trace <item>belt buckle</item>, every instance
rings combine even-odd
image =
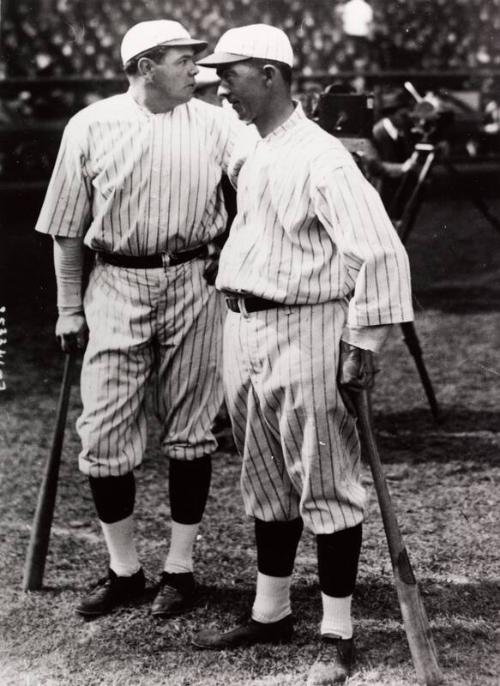
[[[249,314],[247,310],[245,302],[245,296],[241,296],[237,299],[239,310],[243,317],[248,318]]]
[[[171,266],[174,256],[172,252],[170,251],[166,251],[162,253],[161,254],[162,264],[164,269],[165,269]]]
[[[234,309],[233,308],[235,305],[237,309],[237,300],[238,299],[233,296],[226,295],[225,297],[227,306],[230,311],[235,312],[238,310]]]
[[[242,296],[230,295],[226,295],[226,302],[229,310],[236,313],[243,314],[248,314],[245,307],[244,303],[244,299]]]

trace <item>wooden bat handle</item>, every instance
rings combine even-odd
[[[425,610],[407,552],[403,540],[385,477],[372,426],[370,398],[367,390],[349,393],[356,410],[363,446],[370,466],[379,503],[393,569],[396,587],[404,625],[417,677],[418,682],[427,686],[437,686],[444,681],[437,659],[437,655]]]
[[[53,436],[51,450],[46,463],[43,477],[38,496],[37,505],[32,525],[29,546],[25,566],[23,582],[23,590],[25,591],[41,589],[49,542],[57,489],[59,469],[71,386],[71,380],[75,357],[75,353],[66,353],[64,369],[57,408],[56,423]]]

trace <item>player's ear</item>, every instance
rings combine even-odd
[[[265,64],[262,69],[265,78],[265,82],[266,86],[270,86],[275,81],[278,74],[278,69],[274,65],[270,64]]]
[[[137,67],[138,74],[144,77],[148,80],[151,80],[153,72],[155,63],[148,57],[143,57],[138,60]]]

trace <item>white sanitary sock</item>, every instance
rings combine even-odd
[[[132,514],[124,519],[113,523],[107,523],[100,521],[101,526],[110,557],[110,568],[119,576],[130,576],[136,573],[141,567],[136,550],[134,538],[134,519]]]
[[[278,621],[291,613],[290,594],[291,576],[283,577],[279,577],[269,576],[258,572],[256,590],[256,594],[252,610],[252,618],[259,622],[266,623],[270,623]]]
[[[184,573],[193,571],[193,550],[199,527],[199,523],[193,524],[183,524],[172,521],[170,546],[164,567],[164,571],[172,573]]]
[[[335,635],[345,639],[351,638],[353,634],[352,620],[351,615],[351,606],[352,596],[348,596],[343,598],[336,598],[321,593],[323,610],[323,616],[320,629],[321,635]]]

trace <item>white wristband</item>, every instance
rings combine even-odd
[[[57,287],[57,304],[59,315],[68,316],[83,313],[82,290],[82,279],[84,254],[82,239],[54,237],[54,264]]]

